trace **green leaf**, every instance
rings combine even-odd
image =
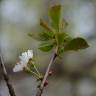
[[[43,40],[47,40],[54,39],[55,38],[55,34],[52,32],[42,32],[39,34],[40,36]]]
[[[40,44],[39,49],[42,51],[47,52],[51,50],[54,46],[54,42],[47,42]]]
[[[82,49],[88,48],[89,46],[87,42],[82,38],[78,37],[78,38],[73,39],[68,43],[65,45],[64,50],[67,51],[73,51],[71,50],[76,51]]]
[[[64,42],[66,42],[69,36],[66,34],[64,33],[66,32],[58,32],[57,34],[58,42],[59,46],[60,44],[64,44]]]
[[[68,34],[67,34],[64,32],[58,32],[57,34],[58,44],[60,45],[64,44],[63,45],[72,39],[71,38]]]
[[[61,14],[60,15],[61,11],[61,5],[56,5],[52,7],[49,9],[49,17],[50,15],[52,22],[53,27],[54,25],[54,28],[59,29],[60,16]]]
[[[40,41],[38,40],[42,41],[43,40],[39,35],[39,33],[35,32],[33,33],[29,33],[28,36],[34,39]]]
[[[30,33],[27,35],[29,36],[36,40],[40,41],[44,41],[52,39],[56,38],[55,37],[55,36],[54,32],[49,32],[45,31],[47,32],[42,32]]]
[[[58,50],[58,54],[61,55],[65,50],[64,51],[64,46],[61,46]]]
[[[40,24],[45,30],[51,32],[49,31],[53,31],[52,30],[48,24],[42,19],[40,19]]]
[[[59,45],[63,43],[64,41],[64,36],[65,38],[64,33],[65,32],[59,32],[57,33],[58,43]]]
[[[68,25],[68,23],[64,18],[60,23],[59,29],[60,28],[59,30],[62,32],[64,32],[66,29]]]

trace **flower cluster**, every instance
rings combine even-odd
[[[14,72],[19,72],[24,70],[32,74],[33,76],[34,74],[34,76],[37,80],[41,80],[42,79],[42,75],[41,74],[38,70],[35,64],[35,62],[33,58],[33,50],[29,50],[21,54],[21,56],[19,56],[19,62],[14,66],[13,71]]]
[[[32,50],[28,50],[27,52],[22,53],[21,57],[20,55],[19,57],[20,61],[17,63],[13,69],[13,72],[17,72],[21,71],[25,68],[26,68],[29,61],[29,60],[33,58],[33,51]]]

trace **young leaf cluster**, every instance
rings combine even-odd
[[[89,47],[89,46],[85,39],[81,38],[82,37],[73,38],[68,35],[65,31],[64,28],[66,28],[68,24],[64,19],[61,19],[61,5],[54,5],[56,6],[52,6],[49,10],[49,18],[51,22],[49,23],[51,24],[49,24],[43,20],[41,18],[40,23],[40,24],[44,31],[43,32],[39,32],[39,33],[35,35],[31,34],[28,35],[30,36],[42,42],[41,43],[39,46],[39,49],[42,51],[47,52],[54,48],[56,48],[56,53],[59,55],[64,52],[67,51],[76,51],[81,49],[85,49],[85,48]]]

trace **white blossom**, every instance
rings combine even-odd
[[[33,57],[33,50],[29,50],[26,52],[22,53],[21,57],[20,55],[19,57],[20,61],[14,66],[13,71],[13,72],[17,72],[22,71],[25,67],[26,69],[29,59],[32,59]]]

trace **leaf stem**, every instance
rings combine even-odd
[[[41,83],[38,91],[37,92],[36,96],[41,96],[43,92],[44,88],[44,85],[48,77],[50,69],[55,60],[57,56],[57,55],[58,54],[54,53],[47,68],[43,79]]]

